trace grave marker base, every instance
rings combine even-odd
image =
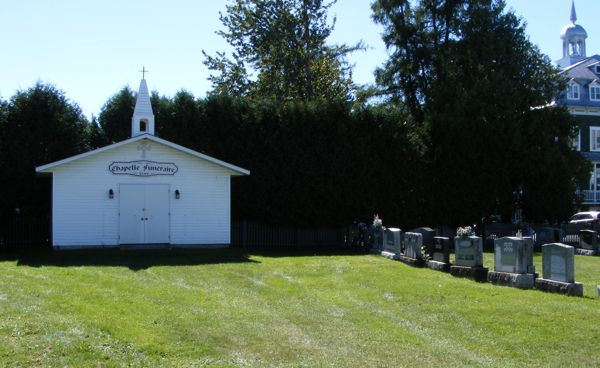
[[[394,260],[399,260],[401,255],[399,254],[386,251],[382,251],[381,253],[380,251],[380,255],[386,258]]]
[[[417,259],[405,256],[406,255],[400,255],[399,260],[404,263],[411,266],[420,268],[425,266],[425,260],[421,258]]]
[[[514,287],[522,289],[528,289],[533,288],[534,284],[535,274],[521,274],[501,272],[489,272],[487,278],[489,282],[495,285]]]
[[[478,282],[485,282],[487,279],[488,271],[488,267],[471,267],[451,265],[450,269],[450,273],[452,276],[459,277],[469,278],[474,280]]]
[[[579,248],[575,248],[574,251],[574,253],[579,255],[594,256],[598,255],[598,252],[594,251],[594,250]]]
[[[450,272],[450,268],[451,264],[450,263],[440,262],[432,260],[430,260],[427,262],[429,269],[445,272]]]
[[[569,283],[540,278],[535,279],[535,288],[545,292],[548,292],[566,295],[573,296],[583,296],[583,284],[579,282]]]

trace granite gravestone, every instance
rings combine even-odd
[[[450,266],[450,275],[457,277],[465,277],[473,279],[476,281],[482,282],[487,280],[488,272],[488,268],[483,267],[483,242],[481,237],[475,236],[457,236],[454,238],[455,258],[454,265]]]
[[[449,264],[450,262],[450,239],[446,237],[434,237],[432,246],[430,251],[431,259],[437,262]]]
[[[381,226],[377,226],[371,225],[370,228],[371,232],[372,250],[376,252],[381,252],[383,249],[383,227]]]
[[[535,273],[535,269],[533,265],[533,240],[529,237],[522,238],[514,237],[503,237],[494,240],[495,247],[494,268],[494,272],[501,272],[521,274],[531,273],[531,274]]]
[[[421,233],[406,232],[404,236],[404,248],[405,246],[404,256],[409,258],[416,259],[422,259],[422,253],[421,249],[423,244],[423,238]]]
[[[579,247],[587,250],[596,251],[598,246],[598,239],[597,232],[593,230],[584,229],[579,231]]]
[[[431,228],[427,227],[421,227],[410,231],[416,233],[420,233],[422,236],[422,244],[425,248],[425,249],[429,250],[433,244],[434,238],[436,235],[436,231]]]
[[[494,272],[488,272],[488,281],[496,285],[500,285],[528,289],[534,287],[535,275],[535,269],[533,265],[533,239],[529,237],[519,238],[521,237],[503,237],[494,240],[495,255],[494,256]]]
[[[429,268],[440,271],[446,272],[450,272],[450,239],[446,237],[434,237],[432,244],[427,251],[430,258],[427,263]]]
[[[537,289],[544,291],[569,295],[576,296],[583,296],[583,284],[574,281],[574,247],[558,243],[542,245],[543,278],[539,278],[535,280],[535,285]]]
[[[554,244],[547,244],[542,246],[542,255],[543,271],[542,269],[543,278],[546,279],[568,283],[574,283],[574,248],[570,246],[562,244],[552,243]]]
[[[542,245],[556,242],[561,240],[557,237],[561,236],[558,234],[559,230],[549,227],[544,227],[538,229],[535,234],[535,246],[539,249]]]
[[[401,247],[402,231],[397,228],[388,228],[384,230],[383,251],[382,253],[386,253],[393,258],[399,256],[401,253]]]
[[[454,238],[455,252],[455,266],[472,267],[483,267],[483,255],[482,238],[475,236],[458,236]]]

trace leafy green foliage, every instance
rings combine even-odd
[[[351,77],[351,67],[344,58],[350,53],[365,48],[359,43],[353,46],[343,45],[327,45],[326,41],[333,29],[335,22],[329,23],[327,17],[327,11],[335,1],[326,4],[323,0],[236,0],[226,6],[226,14],[221,14],[220,19],[227,30],[217,32],[234,48],[231,60],[224,52],[218,52],[215,56],[205,55],[205,65],[216,73],[209,78],[213,84],[214,93],[235,96],[249,96],[275,98],[279,100],[299,99],[308,100],[319,98],[331,100],[339,99],[348,100],[355,89]]]
[[[392,56],[376,73],[381,93],[405,106],[424,144],[430,180],[426,198],[430,200],[428,205],[437,222],[451,224],[468,223],[498,211],[506,216],[514,210],[513,190],[520,185],[524,186],[526,194],[525,217],[530,221],[561,219],[573,210],[575,183],[589,173],[589,166],[584,158],[570,150],[570,139],[574,133],[574,125],[564,108],[547,106],[564,86],[551,63],[528,39],[521,21],[512,12],[506,12],[504,2],[500,0],[423,0],[415,2],[404,0],[380,0],[373,3],[374,19],[385,27],[384,40]]]

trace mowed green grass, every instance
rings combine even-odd
[[[111,367],[116,366],[153,367],[382,367],[484,366],[495,367],[592,367],[600,365],[600,301],[596,296],[596,286],[600,281],[600,257],[576,256],[576,279],[585,283],[585,297],[578,298],[478,283],[428,269],[418,269],[374,255],[249,255],[239,249],[157,252],[100,251],[92,252],[49,252],[37,255],[0,255],[0,367],[38,366]],[[485,264],[492,266],[492,254],[486,254]],[[535,262],[541,272],[541,257],[538,253]]]

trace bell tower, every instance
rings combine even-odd
[[[148,89],[145,78],[145,74],[147,71],[144,67],[142,71],[143,75],[139,88],[132,120],[132,131],[131,136],[134,137],[143,134],[155,135],[155,123]]]
[[[557,61],[559,67],[564,68],[576,63],[586,58],[586,43],[587,33],[583,27],[576,24],[577,19],[574,2],[574,0],[572,2],[570,19],[571,23],[563,27],[560,37],[561,37],[563,45],[563,58]]]

